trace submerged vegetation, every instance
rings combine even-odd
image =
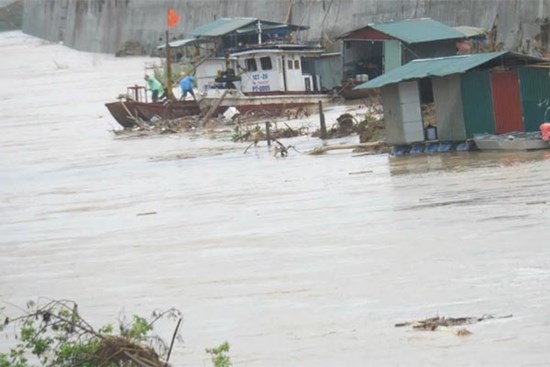
[[[0,353],[0,367],[32,367],[36,366],[67,367],[77,366],[88,367],[102,366],[113,367],[166,367],[174,340],[179,338],[178,330],[182,317],[181,311],[173,308],[162,312],[154,311],[149,319],[134,314],[129,321],[123,316],[116,325],[105,325],[97,329],[82,317],[75,302],[66,300],[52,300],[43,305],[29,301],[23,314],[15,318],[5,317],[0,327],[7,337],[13,336],[16,345],[6,353]],[[173,321],[179,320],[170,345],[154,331],[155,323],[163,317]]]
[[[4,309],[0,307],[0,334],[8,341],[12,340],[15,345],[7,352],[0,352],[0,367],[119,367],[167,367],[175,340],[182,341],[179,330],[183,317],[181,311],[174,308],[163,311],[155,311],[147,318],[135,314],[129,319],[122,313],[116,324],[108,324],[96,329],[80,315],[77,303],[69,300],[51,300],[42,305],[29,300],[21,315],[11,318],[4,314]],[[228,355],[229,344],[225,342],[214,348],[205,350],[211,356],[213,367],[228,367],[232,365]],[[155,325],[161,318],[176,323],[173,335],[169,343],[155,332]]]

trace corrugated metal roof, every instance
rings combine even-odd
[[[190,32],[189,35],[197,37],[216,37],[225,35],[232,32],[245,33],[257,31],[257,22],[261,22],[261,27],[263,31],[286,28],[292,31],[303,30],[309,29],[309,26],[300,26],[263,20],[257,18],[247,17],[239,17],[237,18],[220,18],[215,21],[197,28]]]
[[[430,18],[421,18],[419,19],[411,19],[393,22],[374,24],[369,26],[370,27],[409,44],[450,39],[457,39],[464,38],[464,35],[453,28]]]
[[[489,53],[461,55],[457,56],[415,60],[403,66],[393,70],[358,86],[354,89],[363,89],[378,88],[389,84],[398,83],[406,80],[419,79],[432,76],[442,76],[465,72],[469,70],[507,53],[506,51]]]
[[[258,18],[242,17],[237,18],[220,18],[215,21],[202,26],[195,29],[188,34],[196,37],[204,36],[202,37],[214,37],[221,36],[258,21]]]
[[[463,34],[464,34],[464,36],[468,38],[472,37],[476,37],[485,35],[489,32],[483,28],[470,26],[456,26],[458,27],[454,27],[454,29]]]
[[[261,25],[262,32],[276,29],[282,29],[287,28],[289,27],[285,24],[278,24],[264,23],[262,20]],[[248,33],[257,32],[258,28],[257,24],[255,23],[236,30],[237,33]]]
[[[173,48],[180,47],[189,43],[196,42],[197,42],[197,39],[191,38],[193,39],[185,39],[177,40],[169,42],[170,47]],[[166,45],[164,44],[157,46],[157,49],[162,49],[166,47]]]

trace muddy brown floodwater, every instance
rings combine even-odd
[[[355,157],[347,151],[312,157],[292,152],[287,159],[274,158],[263,145],[243,155],[246,145],[188,135],[138,139],[115,138],[109,130],[116,126],[103,105],[128,84],[141,80],[145,58],[119,59],[74,51],[13,32],[0,34],[0,74],[0,301],[9,308],[38,297],[67,298],[77,301],[84,316],[96,325],[115,320],[120,312],[147,314],[154,309],[176,307],[184,311],[183,342],[175,346],[175,366],[210,366],[204,349],[228,340],[234,366],[547,366],[550,362],[550,194],[550,152],[492,154],[472,153],[395,158],[385,155]],[[422,332],[393,327],[395,323],[436,316],[514,315],[510,319],[494,320],[468,326],[472,334],[462,338],[446,332]],[[301,152],[320,144],[318,139],[303,137],[291,141]],[[176,155],[193,159],[157,159]]]

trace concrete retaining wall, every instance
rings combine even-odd
[[[289,0],[25,0],[23,31],[27,33],[53,41],[64,40],[66,45],[82,50],[112,53],[118,50],[125,41],[140,41],[150,46],[157,45],[164,33],[166,20],[166,9],[171,6],[182,15],[181,21],[174,29],[175,35],[182,35],[190,30],[220,17],[252,16],[275,21],[283,21],[287,18]],[[525,52],[533,48],[532,40],[540,32],[543,21],[550,13],[550,0],[384,0],[293,0],[291,23],[311,26],[307,36],[311,39],[329,38],[368,23],[417,17],[430,17],[451,25],[468,25],[479,26],[489,29],[497,25],[497,41],[507,48]],[[550,37],[547,26],[545,41]]]

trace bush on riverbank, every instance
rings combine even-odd
[[[98,366],[119,367],[166,367],[174,339],[178,337],[177,330],[183,314],[178,310],[172,309],[161,312],[154,312],[149,319],[134,315],[130,321],[119,319],[116,327],[109,325],[96,329],[79,314],[76,302],[64,300],[55,300],[42,305],[29,301],[24,314],[14,318],[6,317],[0,325],[0,331],[7,331],[13,328],[16,345],[7,353],[0,353],[0,367],[29,367],[38,365],[49,367],[69,367],[73,366],[92,367]],[[163,318],[174,321],[179,319],[174,336],[170,345],[154,331],[155,322]]]

